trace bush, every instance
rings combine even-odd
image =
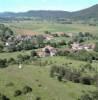
[[[63,66],[62,66],[55,65],[51,67],[50,74],[51,77],[57,77],[58,81],[61,81],[66,80],[71,81],[75,83],[81,83],[87,85],[91,85],[96,83],[97,85],[98,83],[97,84],[98,80],[97,78],[96,80],[96,76],[90,77],[92,76],[88,76],[82,77],[81,71],[82,70],[78,71],[74,69],[73,70],[69,68],[67,68]]]
[[[82,77],[81,79],[81,83],[82,83],[86,85],[91,85],[93,81],[93,79],[92,78],[88,76],[89,77]]]
[[[98,52],[98,41],[97,43],[96,41],[94,50],[97,52]]]
[[[93,100],[90,96],[89,94],[86,94],[82,96],[77,100]]]
[[[58,75],[60,76],[57,77],[58,81],[62,81],[62,76]]]
[[[16,90],[14,94],[15,97],[20,96],[22,94],[21,90]]]
[[[37,52],[34,50],[32,50],[31,53],[31,57],[36,57],[37,56]]]
[[[0,46],[0,53],[3,52],[4,47],[1,43]]]
[[[18,63],[22,63],[28,61],[26,62],[30,61],[30,56],[28,55],[23,55],[19,54],[17,57]]]
[[[98,100],[98,90],[95,90],[97,91],[87,93],[82,95],[78,100]]]
[[[36,100],[41,100],[41,97],[36,97]]]
[[[0,94],[0,100],[10,100],[7,96]]]
[[[14,83],[10,82],[5,85],[8,87],[10,87],[14,86]]]
[[[0,68],[4,68],[8,66],[7,61],[7,59],[0,59]]]
[[[15,64],[16,62],[14,58],[9,58],[8,61],[9,64]]]
[[[23,93],[24,94],[28,94],[26,93],[32,92],[32,88],[28,86],[25,86],[22,91]]]

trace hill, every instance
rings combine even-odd
[[[9,12],[0,13],[0,18],[10,18],[8,19],[12,18],[10,19],[15,18],[13,19],[21,17],[23,17],[21,18],[26,17],[34,17],[44,19],[48,19],[63,18],[68,18],[73,19],[71,18],[76,19],[92,19],[90,18],[98,19],[98,10],[97,12],[98,8],[98,4],[97,4],[93,6],[82,10],[73,12],[63,11],[59,11],[45,10],[33,10],[25,12],[21,12],[17,13]]]
[[[79,11],[73,12],[72,13],[72,17],[78,19],[86,19],[93,18],[97,19],[98,17],[98,4],[97,4],[93,6]]]

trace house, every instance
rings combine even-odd
[[[83,48],[81,48],[79,43],[73,42],[75,43],[71,44],[73,50],[81,50]]]
[[[46,34],[43,36],[45,40],[49,41],[53,39],[54,37],[52,35]]]
[[[55,33],[59,36],[65,36],[65,33],[63,32],[57,32]]]
[[[72,50],[83,50],[90,51],[94,49],[95,47],[95,45],[93,44],[81,44],[74,42],[75,43],[71,44],[72,48]]]
[[[47,57],[47,55],[51,56],[55,56],[57,52],[57,50],[55,48],[48,45],[48,46],[45,47],[41,50],[46,53],[45,54]]]
[[[38,56],[41,57],[51,56],[55,56],[57,52],[57,50],[55,48],[48,45],[48,46],[45,47],[40,50],[37,51]]]
[[[57,35],[60,36],[72,37],[73,35],[73,33],[69,33],[61,32],[56,32]]]
[[[72,38],[73,37],[73,33],[65,33],[65,35]]]

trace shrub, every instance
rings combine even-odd
[[[21,95],[22,94],[21,90],[16,90],[14,93],[15,98],[16,97]]]
[[[2,94],[0,94],[0,100],[10,100],[8,97]]]
[[[98,52],[98,41],[97,43],[96,41],[94,50],[97,52]]]
[[[0,59],[0,68],[4,68],[8,66],[7,61],[7,59]]]
[[[98,83],[97,84],[98,81],[96,78],[97,77],[92,76],[94,77],[88,76],[86,76],[82,77],[81,72],[74,69],[73,70],[65,67],[64,66],[60,66],[54,65],[56,66],[52,66],[50,72],[50,76],[53,77],[57,77],[58,81],[61,81],[66,80],[71,81],[75,83],[81,83],[87,85],[91,85],[96,83],[97,85]]]
[[[5,85],[8,87],[14,86],[14,83],[10,82]]]
[[[3,52],[4,47],[1,43],[0,46],[0,53]]]
[[[58,81],[62,81],[62,76],[58,75],[60,76],[57,77]]]
[[[16,62],[14,58],[9,58],[8,61],[9,64],[15,64]]]
[[[98,90],[96,90],[96,91],[83,94],[78,100],[98,100]]]
[[[31,57],[36,57],[37,56],[37,52],[34,50],[32,50],[31,53]]]
[[[32,88],[28,86],[25,86],[22,91],[23,93],[24,94],[28,94],[26,93],[32,92]]]
[[[93,81],[94,80],[90,77],[88,76],[86,77],[82,77],[81,79],[81,83],[85,84],[86,85],[91,85]]]
[[[41,97],[36,97],[36,100],[41,100]]]

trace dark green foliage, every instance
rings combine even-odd
[[[41,97],[36,97],[36,99],[34,100],[41,100]]]
[[[0,68],[4,68],[8,66],[7,61],[7,59],[0,59]]]
[[[66,56],[73,59],[77,60],[86,61],[92,63],[92,60],[97,60],[98,54],[98,53],[91,52],[87,52],[86,50],[77,51],[75,52],[68,50],[70,51],[66,50],[59,50],[57,53],[57,55],[62,56]]]
[[[30,60],[30,56],[28,55],[23,55],[19,54],[17,57],[18,63],[23,63],[27,61],[29,62]]]
[[[95,47],[94,51],[95,50],[97,53],[98,51],[98,42],[96,42]]]
[[[1,24],[0,27],[0,38],[2,41],[6,41],[8,38],[14,35],[13,31],[8,27],[4,26],[6,25]]]
[[[0,46],[0,53],[3,52],[4,47],[1,43]]]
[[[16,62],[17,61],[13,58],[9,58],[8,61],[9,64],[15,64]]]
[[[88,76],[89,77],[85,76],[87,77],[81,77],[81,83],[85,84],[86,85],[92,85],[92,84],[94,80],[94,79]]]
[[[62,76],[58,75],[57,77],[58,81],[62,81]]]
[[[31,57],[36,57],[37,56],[37,52],[34,50],[32,50],[31,53]]]
[[[22,91],[23,94],[28,94],[26,93],[32,92],[32,88],[28,86],[25,86]]]
[[[70,52],[71,51],[65,50],[58,50],[57,53],[57,55],[62,56],[69,56]]]
[[[10,82],[6,84],[6,87],[10,87],[14,86],[14,83]]]
[[[14,93],[15,98],[16,97],[21,95],[22,94],[21,90],[16,90]]]
[[[46,34],[51,34],[51,32],[47,31],[43,32]]]
[[[66,80],[71,81],[75,83],[81,83],[87,85],[91,85],[95,83],[96,83],[97,79],[96,81],[95,76],[94,77],[88,76],[86,76],[82,77],[81,70],[76,71],[78,70],[68,68],[63,66],[55,65],[51,67],[50,74],[51,77],[57,77],[58,81],[61,81]]]
[[[0,94],[0,100],[10,100],[8,97],[2,94]]]
[[[97,90],[93,92],[89,92],[82,95],[78,100],[98,100],[98,90]]]

